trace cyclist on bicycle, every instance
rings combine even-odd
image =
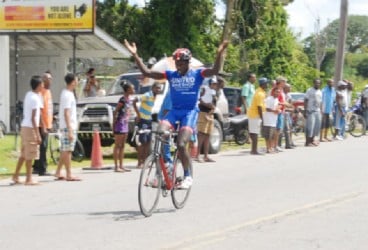
[[[137,54],[137,49],[135,43],[130,44],[127,40],[123,40],[126,47],[133,56],[136,62],[138,67],[144,76],[152,78],[157,80],[162,79],[167,79],[169,83],[172,103],[172,108],[164,118],[160,125],[160,129],[163,130],[173,129],[175,125],[176,121],[180,121],[180,129],[177,142],[178,152],[184,168],[184,180],[181,184],[181,188],[189,188],[192,184],[193,180],[190,173],[191,163],[190,155],[187,148],[187,144],[190,140],[191,136],[196,125],[193,121],[197,112],[196,108],[198,103],[198,98],[199,90],[204,78],[218,74],[220,68],[221,58],[228,44],[226,40],[222,42],[217,51],[217,56],[214,64],[212,68],[190,69],[189,65],[192,55],[189,49],[183,48],[177,49],[173,54],[173,60],[175,61],[176,71],[168,70],[164,72],[158,72],[148,69]]]

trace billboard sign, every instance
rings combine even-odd
[[[94,29],[95,7],[94,0],[0,0],[0,33],[27,33],[31,32],[40,33],[45,32],[50,33],[58,33],[62,32],[69,33],[73,32],[84,33],[92,33]]]

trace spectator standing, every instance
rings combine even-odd
[[[218,84],[216,76],[209,79],[209,85],[202,85],[200,90],[199,107],[200,112],[199,113],[197,125],[198,135],[198,147],[197,154],[195,160],[199,162],[214,162],[214,160],[208,157],[209,149],[209,143],[210,135],[214,125],[214,118],[213,116],[216,105],[216,92],[218,88]],[[200,159],[200,152],[203,146],[204,160]]]
[[[133,106],[135,110],[137,115],[136,120],[137,125],[139,130],[152,130],[152,109],[157,96],[161,91],[161,83],[155,82],[152,86],[151,91],[146,92],[144,95],[133,100]],[[148,156],[150,151],[151,133],[146,132],[139,135],[139,139],[140,145],[137,145],[138,163],[137,168],[142,168],[145,160]],[[139,109],[137,106],[137,101],[141,101]]]
[[[368,128],[368,85],[366,85],[362,92],[361,97],[361,103],[363,112],[363,116],[364,116],[367,128]]]
[[[28,91],[26,95],[24,100],[23,111],[23,119],[21,125],[21,154],[18,159],[15,172],[12,177],[13,184],[22,184],[19,180],[19,176],[21,168],[24,162],[26,167],[26,176],[25,185],[36,185],[40,183],[32,181],[32,161],[39,158],[39,146],[41,143],[41,138],[39,130],[41,109],[43,106],[41,98],[39,94],[42,90],[43,86],[42,78],[39,76],[32,76],[30,83],[31,87],[31,91]]]
[[[332,79],[328,79],[330,80],[327,80],[327,84],[322,90],[322,122],[320,136],[320,141],[323,142],[330,141],[332,140],[328,138],[328,132],[330,128],[331,124],[330,123],[330,116],[332,115],[333,111],[334,103],[336,99],[336,92],[334,87],[334,83]]]
[[[84,89],[85,96],[88,97],[96,97],[100,88],[99,84],[97,80],[94,75],[91,75],[88,80]]]
[[[253,98],[250,106],[248,110],[248,122],[249,130],[251,141],[251,151],[250,153],[254,155],[258,155],[262,154],[258,151],[258,136],[260,133],[262,125],[261,125],[263,118],[263,113],[265,110],[265,103],[268,80],[267,78],[260,78],[259,81],[259,86],[255,92],[255,94]]]
[[[292,99],[290,93],[291,89],[291,85],[287,83],[286,83],[284,87],[285,101],[284,125],[284,129],[283,133],[285,138],[285,148],[287,149],[291,149],[295,147],[297,147],[296,146],[293,141],[292,136],[292,112],[294,112],[295,108],[292,103]],[[281,144],[281,139],[280,141],[280,146]]]
[[[77,129],[78,123],[77,118],[76,99],[74,93],[74,91],[78,83],[77,77],[73,73],[69,73],[65,75],[64,79],[66,83],[66,88],[63,89],[60,96],[59,113],[60,140],[61,144],[60,149],[60,157],[57,168],[55,174],[56,180],[81,181],[81,179],[77,177],[72,176],[71,169],[71,163],[72,153],[74,149],[77,138]],[[63,166],[65,166],[66,172],[66,176],[61,175],[61,170]]]
[[[266,98],[265,101],[265,110],[266,110],[263,115],[263,135],[265,139],[266,143],[266,152],[268,153],[272,153],[279,152],[274,149],[275,148],[277,144],[275,136],[276,128],[278,113],[280,112],[278,96],[280,95],[280,91],[279,88],[273,88],[271,91],[271,95]]]
[[[318,146],[318,143],[314,141],[315,137],[320,135],[321,121],[321,116],[322,96],[322,92],[320,88],[321,83],[319,79],[315,79],[313,83],[313,87],[309,88],[306,93],[305,97],[304,108],[304,113],[306,120],[306,141],[305,146]]]
[[[284,113],[285,115],[285,109],[287,105],[284,90],[284,89],[287,79],[281,76],[276,79],[276,88],[278,88],[280,93],[278,97],[281,112],[278,113],[276,128],[275,137],[276,142],[278,146],[276,146],[276,151],[280,152],[282,151],[281,147],[281,141],[279,141],[281,132],[284,131],[285,123],[285,118]],[[286,140],[286,146],[290,148],[290,142],[288,137]]]
[[[351,105],[352,98],[352,94],[354,89],[354,83],[348,80],[344,80],[345,83],[347,83],[346,92],[347,90],[347,107],[348,109]]]
[[[244,114],[247,114],[247,111],[251,104],[253,97],[255,93],[255,87],[254,85],[257,79],[256,80],[256,75],[253,73],[249,73],[248,76],[246,83],[243,86],[241,92],[241,98],[242,106]]]
[[[113,150],[114,163],[115,167],[115,172],[128,172],[132,171],[123,166],[125,144],[127,136],[129,129],[128,125],[132,106],[132,101],[130,97],[131,95],[135,94],[134,85],[123,80],[121,84],[124,92],[122,97],[120,98],[114,111],[113,125],[113,129],[114,137],[115,142]]]
[[[47,156],[48,138],[48,134],[51,130],[53,125],[53,104],[52,95],[50,90],[50,86],[52,81],[52,77],[51,73],[44,73],[42,76],[43,85],[43,89],[42,89],[40,94],[43,102],[43,108],[41,111],[41,118],[42,120],[40,129],[39,127],[41,138],[40,151],[40,155],[39,159],[34,161],[33,168],[33,173],[37,173],[41,176],[50,176],[51,174],[47,172]]]
[[[337,84],[336,98],[335,115],[335,130],[334,139],[339,140],[343,140],[344,138],[345,127],[346,121],[346,114],[348,107],[347,87],[348,85],[347,83],[343,81],[339,81]]]

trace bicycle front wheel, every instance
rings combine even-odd
[[[366,130],[366,127],[365,120],[362,116],[355,114],[354,113],[350,119],[349,128],[349,130],[350,134],[355,137],[360,137],[365,134]]]
[[[80,162],[84,159],[85,155],[85,153],[83,145],[80,140],[77,140],[73,151],[72,154],[72,159],[75,161]]]
[[[51,135],[50,133],[49,138],[49,145],[50,155],[52,160],[54,164],[58,164],[60,157],[60,139],[58,135]]]
[[[160,165],[158,159],[154,155],[150,155],[146,160],[143,167],[141,171],[139,182],[138,193],[138,199],[141,213],[147,217],[151,216],[157,205],[159,200],[162,179],[160,175],[160,170],[161,172]]]
[[[189,189],[181,189],[180,186],[181,183],[184,179],[184,169],[181,161],[177,156],[174,161],[174,165],[175,171],[173,174],[175,175],[174,178],[175,181],[174,186],[171,191],[171,195],[173,204],[176,209],[180,209],[183,208],[189,196],[191,190],[191,186]],[[193,169],[194,168],[190,167],[190,171],[192,178],[193,176]]]

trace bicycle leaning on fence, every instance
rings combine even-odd
[[[164,198],[171,192],[171,196],[174,207],[178,209],[183,208],[190,194],[191,188],[185,189],[179,188],[181,183],[184,179],[184,173],[182,164],[179,158],[175,140],[178,134],[178,130],[173,132],[169,131],[151,131],[154,136],[153,144],[153,149],[151,153],[145,161],[144,165],[141,171],[138,190],[138,198],[140,209],[143,215],[147,217],[151,216],[158,204],[160,192]],[[165,144],[169,144],[171,148],[174,147],[173,156],[173,164],[171,168],[167,168],[164,161],[163,148]],[[192,175],[194,170],[190,169]]]

